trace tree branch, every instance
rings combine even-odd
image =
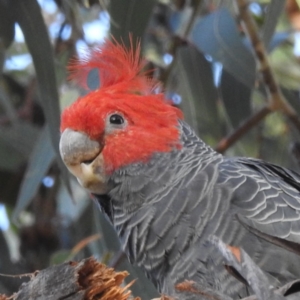
[[[26,274],[32,280],[22,284],[19,291],[11,296],[0,295],[0,300],[36,300],[40,299],[51,300],[55,299],[76,300],[142,300],[138,297],[134,298],[131,294],[130,287],[134,281],[124,286],[123,281],[128,275],[127,271],[118,272],[98,262],[93,258],[89,258],[78,262],[70,262],[50,267],[41,271],[37,271],[31,274]],[[220,254],[227,266],[234,269],[251,287],[255,292],[255,294],[242,300],[281,300],[288,299],[283,295],[292,295],[295,297],[300,297],[300,280],[294,280],[275,290],[270,289],[271,285],[263,271],[259,268],[249,256],[242,248],[234,247],[225,244],[215,236],[211,236],[208,241]],[[161,295],[161,297],[151,300],[198,300],[202,299],[217,300],[236,300],[224,294],[220,291],[199,282],[187,280],[175,284],[172,296]]]
[[[215,150],[220,153],[223,153],[231,146],[236,142],[246,133],[265,118],[266,116],[272,112],[272,111],[267,105],[260,110],[258,112],[251,116],[247,119],[235,130],[226,137],[221,140],[216,147]]]
[[[248,119],[235,130],[226,137],[221,140],[215,148],[217,152],[223,153],[246,133],[266,117],[269,113],[276,111],[280,111],[286,115],[291,122],[297,129],[300,133],[300,120],[297,113],[284,97],[277,82],[269,61],[266,49],[258,33],[258,29],[254,20],[248,9],[248,2],[245,0],[236,0],[237,9],[244,28],[251,42],[254,52],[254,53],[268,96],[267,106],[262,109]]]
[[[107,300],[124,300],[131,299],[131,292],[128,288],[135,282],[133,281],[126,286],[120,286],[128,275],[127,271],[117,272],[96,261],[93,257],[78,262],[70,262],[50,267],[41,271],[37,271],[30,275],[31,279],[29,282],[23,284],[18,292],[10,297],[0,295],[0,300],[16,300],[41,299],[50,300],[54,299],[77,300],[94,300],[98,299]],[[140,298],[134,298],[134,300],[138,300]]]
[[[298,115],[294,109],[287,101],[283,95],[280,88],[270,64],[265,46],[262,41],[258,33],[258,29],[254,20],[248,9],[248,2],[245,0],[236,0],[237,7],[242,23],[246,33],[247,33],[252,45],[257,63],[264,82],[264,84],[268,94],[268,106],[270,110],[283,112],[300,132],[300,120]]]

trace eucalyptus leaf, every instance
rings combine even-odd
[[[5,47],[3,48],[8,48],[14,39],[15,31],[14,21],[11,14],[10,8],[8,3],[9,1],[4,0],[0,0],[0,44]]]
[[[295,111],[299,113],[300,111],[300,95],[298,90],[286,89],[282,87],[281,88],[281,92],[282,90],[283,94],[287,100],[295,110]]]
[[[274,34],[269,44],[268,50],[269,52],[273,51],[276,47],[280,46],[281,44],[285,42],[290,38],[291,34],[291,32],[287,31],[283,32],[279,32]]]
[[[261,32],[262,36],[262,40],[265,46],[265,47],[270,49],[269,46],[275,31],[279,18],[281,15],[283,11],[286,4],[285,1],[279,0],[272,0],[268,6],[267,7],[267,11],[264,22]]]
[[[0,104],[4,109],[5,113],[6,111],[6,116],[9,118],[12,123],[16,123],[18,118],[17,119],[17,114],[15,109],[12,104],[8,96],[4,90],[3,88],[2,90],[2,86],[0,83]]]
[[[0,246],[1,244],[0,251],[0,272],[3,273],[10,272],[12,265],[11,259],[10,258],[10,254],[9,247],[6,240],[4,233],[1,229],[0,232]],[[2,287],[1,280],[0,283],[0,293],[7,293],[9,290]],[[5,284],[2,285],[5,287]]]
[[[159,295],[156,289],[153,284],[146,276],[144,271],[140,268],[136,266],[130,264],[126,257],[121,264],[118,267],[119,270],[127,270],[129,273],[129,275],[125,280],[127,284],[131,282],[132,280],[136,280],[135,284],[130,288],[135,296],[139,296],[142,299],[151,299],[158,298],[159,300]]]
[[[109,4],[109,12],[111,19],[111,32],[112,36],[118,40],[122,40],[125,45],[129,46],[129,33],[132,34],[134,39],[142,37],[148,24],[150,17],[151,17],[153,8],[156,3],[156,0],[111,0]]]
[[[211,56],[216,61],[220,62],[227,71],[244,84],[252,89],[256,73],[254,57],[243,43],[237,28],[236,22],[226,8],[221,9],[216,11],[203,18],[198,18],[193,28],[189,38],[202,52]]]
[[[20,212],[28,206],[35,195],[40,185],[43,178],[46,174],[49,168],[55,157],[55,153],[53,147],[51,143],[49,132],[47,127],[45,126],[36,142],[33,150],[30,157],[27,168],[26,173],[23,179],[17,200],[17,202],[13,212],[13,218],[15,221]]]
[[[3,141],[0,141],[0,168],[2,171],[6,171],[15,172],[19,169],[22,164],[26,162],[26,160],[25,156],[21,155],[19,151],[13,148],[8,145],[3,143]]]
[[[293,54],[293,47],[290,45],[282,45],[281,47],[277,47],[270,55],[270,60],[271,66],[275,74],[277,80],[281,86],[287,89],[295,90],[299,90],[300,86],[300,71],[298,58]]]
[[[251,115],[252,111],[251,106],[251,96],[252,92],[250,88],[239,81],[227,71],[223,70],[221,78],[220,89],[221,96],[226,112],[229,121],[233,128],[236,128],[242,122]]]
[[[167,85],[169,90],[174,89],[183,98],[180,106],[184,113],[185,119],[203,139],[210,144],[216,142],[220,137],[221,126],[220,123],[217,104],[218,97],[216,88],[214,84],[211,64],[194,46],[185,46],[178,49],[176,55],[176,61],[171,76]],[[214,120],[213,127],[211,120]]]
[[[14,171],[18,168],[27,160],[31,153],[35,142],[40,130],[35,126],[30,123],[14,119],[14,121],[12,124],[4,126],[0,126],[0,167],[8,171]]]
[[[14,19],[19,25],[23,32],[27,46],[32,57],[37,77],[39,92],[41,103],[49,128],[50,135],[53,147],[55,151],[60,168],[62,177],[68,188],[69,192],[71,192],[68,180],[68,172],[60,157],[59,148],[59,142],[60,136],[59,132],[60,116],[59,100],[56,82],[53,51],[49,38],[46,26],[39,6],[37,0],[10,0],[9,2],[11,11]]]
[[[22,156],[26,158],[30,155],[39,132],[39,128],[38,128],[31,124],[23,121],[18,121],[16,124],[4,126],[0,126],[0,142],[14,149],[19,152]]]
[[[70,250],[63,250],[65,249],[55,252],[50,258],[50,265],[54,265],[61,264],[67,261],[69,261],[73,259],[72,251]]]

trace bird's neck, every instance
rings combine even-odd
[[[175,148],[173,152],[155,153],[151,159],[146,163],[136,163],[118,170],[113,173],[109,180],[109,196],[113,199],[114,211],[116,210],[130,215],[143,206],[152,204],[159,200],[158,195],[162,194],[170,188],[178,183],[189,174],[196,172],[205,167],[214,160],[219,159],[220,155],[198,138],[192,129],[185,123],[180,121],[181,140],[183,147],[179,150]],[[196,164],[199,168],[194,168]]]

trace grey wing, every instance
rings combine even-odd
[[[228,185],[234,190],[232,198],[232,205],[237,208],[238,215],[242,223],[250,228],[263,237],[278,244],[284,243],[293,248],[297,247],[297,251],[300,251],[300,246],[293,245],[296,243],[300,244],[300,175],[293,171],[260,160],[245,158],[229,158],[224,160],[220,167],[220,183]]]

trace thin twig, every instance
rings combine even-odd
[[[240,17],[246,33],[247,33],[252,44],[256,60],[266,88],[268,95],[268,105],[270,110],[283,112],[300,132],[300,120],[298,115],[294,109],[290,105],[285,98],[282,93],[278,83],[275,77],[269,61],[267,52],[265,47],[258,33],[258,29],[254,20],[248,9],[248,2],[245,0],[236,0],[236,2]]]
[[[231,133],[220,141],[216,147],[215,150],[220,153],[223,153],[246,133],[266,117],[266,116],[272,112],[272,111],[267,105],[260,110],[256,113],[244,121],[235,131]]]
[[[249,118],[234,131],[220,141],[216,147],[216,151],[223,153],[246,133],[266,117],[269,113],[276,111],[280,111],[285,114],[298,130],[300,133],[300,120],[298,114],[290,105],[284,97],[276,80],[268,58],[268,55],[264,45],[258,33],[258,29],[254,20],[248,9],[248,2],[245,0],[236,0],[236,2],[240,18],[244,27],[245,31],[248,35],[253,47],[255,56],[268,96],[267,106]]]

